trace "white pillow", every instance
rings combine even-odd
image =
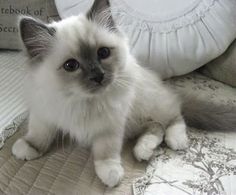
[[[180,0],[176,1],[170,0],[111,0],[112,11],[114,18],[120,27],[129,37],[132,51],[141,63],[155,70],[164,78],[180,75],[193,71],[223,53],[230,44],[236,37],[236,0]],[[59,13],[62,18],[84,12],[92,5],[93,0],[55,0]]]

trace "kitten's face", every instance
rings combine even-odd
[[[61,58],[58,64],[58,69],[57,73],[69,86],[77,85],[85,91],[92,93],[96,93],[105,88],[112,83],[116,74],[121,71],[125,63],[127,50],[122,37],[116,33],[112,33],[87,20],[85,17],[81,16],[82,17],[73,18],[74,21],[65,22],[65,23],[59,26],[57,36],[58,40],[56,48],[59,48],[58,54],[60,53]]]
[[[24,27],[21,23],[21,35],[30,56],[40,61],[39,65],[41,70],[41,74],[48,75],[48,85],[51,83],[57,83],[61,89],[65,90],[69,93],[83,93],[87,95],[94,95],[104,91],[112,85],[126,64],[126,60],[128,51],[126,41],[121,35],[115,27],[111,15],[107,18],[109,2],[104,0],[97,0],[91,9],[87,14],[69,18],[47,26],[41,23],[37,25],[37,21],[28,18],[24,19],[31,25],[30,28],[42,31],[34,34],[39,39],[38,44],[41,47],[37,47],[37,43],[31,44],[32,40],[28,41],[27,33],[33,33],[28,30],[24,31]],[[106,15],[102,16],[101,8],[106,9]],[[44,38],[46,40],[40,40],[40,36]],[[47,79],[45,75],[43,79]],[[106,21],[105,19],[101,17],[106,17]]]
[[[72,18],[59,24],[56,29],[56,39],[57,39],[52,56],[50,59],[54,61],[55,66],[54,71],[68,88],[74,87],[74,91],[77,88],[87,93],[97,93],[102,91],[108,87],[114,80],[119,71],[122,71],[123,66],[125,65],[127,49],[121,36],[116,33],[112,33],[105,29],[100,27],[83,16]]]

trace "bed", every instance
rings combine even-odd
[[[8,111],[1,110],[1,118],[11,112],[11,118],[6,122],[1,124],[5,136],[0,151],[0,194],[25,194],[51,194],[73,194],[77,195],[90,194],[103,195],[107,194],[116,195],[120,194],[130,195],[183,194],[236,194],[236,189],[235,185],[236,181],[236,127],[229,132],[211,132],[189,128],[188,133],[191,141],[189,150],[176,152],[169,149],[164,144],[160,146],[149,163],[143,162],[137,162],[132,155],[132,148],[135,142],[131,141],[124,144],[122,155],[123,163],[125,170],[125,176],[121,184],[112,190],[103,185],[95,174],[92,161],[92,157],[88,149],[79,147],[77,144],[72,142],[69,138],[58,135],[50,151],[41,158],[31,161],[26,161],[16,160],[11,153],[11,147],[15,140],[27,131],[27,114],[21,93],[23,80],[25,73],[25,60],[21,53],[15,52],[5,52],[1,51],[0,58],[1,74],[4,67],[8,73],[8,77],[0,77],[0,84],[7,83],[11,83],[13,77],[16,85],[10,87],[17,90],[17,94],[12,92],[15,97],[13,102],[9,103],[10,98],[3,98],[8,101]],[[195,94],[208,101],[213,101],[218,104],[226,104],[229,109],[236,105],[236,89],[208,78],[197,72],[194,72],[187,75],[164,81],[180,93],[186,92]],[[15,79],[13,76],[18,74]]]

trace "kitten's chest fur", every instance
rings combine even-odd
[[[100,134],[112,132],[117,130],[114,128],[119,128],[119,123],[123,123],[122,119],[128,114],[128,110],[130,106],[131,98],[132,95],[130,93],[124,95],[119,98],[106,97],[89,99],[79,99],[64,97],[56,95],[50,95],[46,92],[37,92],[41,94],[36,95],[34,92],[33,98],[35,103],[33,103],[33,108],[42,116],[51,123],[66,133],[69,133],[72,137],[76,138],[79,143],[86,145],[90,145],[94,137]],[[44,95],[44,100],[42,101],[39,100],[43,93]],[[121,129],[124,127],[120,127]]]

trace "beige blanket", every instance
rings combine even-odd
[[[94,172],[93,162],[89,151],[86,149],[78,147],[75,143],[72,143],[66,139],[62,142],[62,137],[58,136],[53,147],[52,148],[49,153],[39,159],[31,161],[26,161],[16,160],[11,153],[11,148],[14,141],[24,133],[26,129],[26,122],[24,122],[17,133],[6,142],[0,153],[0,194],[19,195],[31,194],[34,195],[54,194],[59,195],[106,195],[110,194],[115,195],[122,194],[127,195],[132,194],[132,183],[134,179],[144,174],[146,164],[137,162],[133,157],[132,152],[132,147],[133,143],[129,143],[124,146],[122,157],[123,157],[123,163],[125,170],[125,176],[120,186],[113,189],[109,189],[102,184]]]

